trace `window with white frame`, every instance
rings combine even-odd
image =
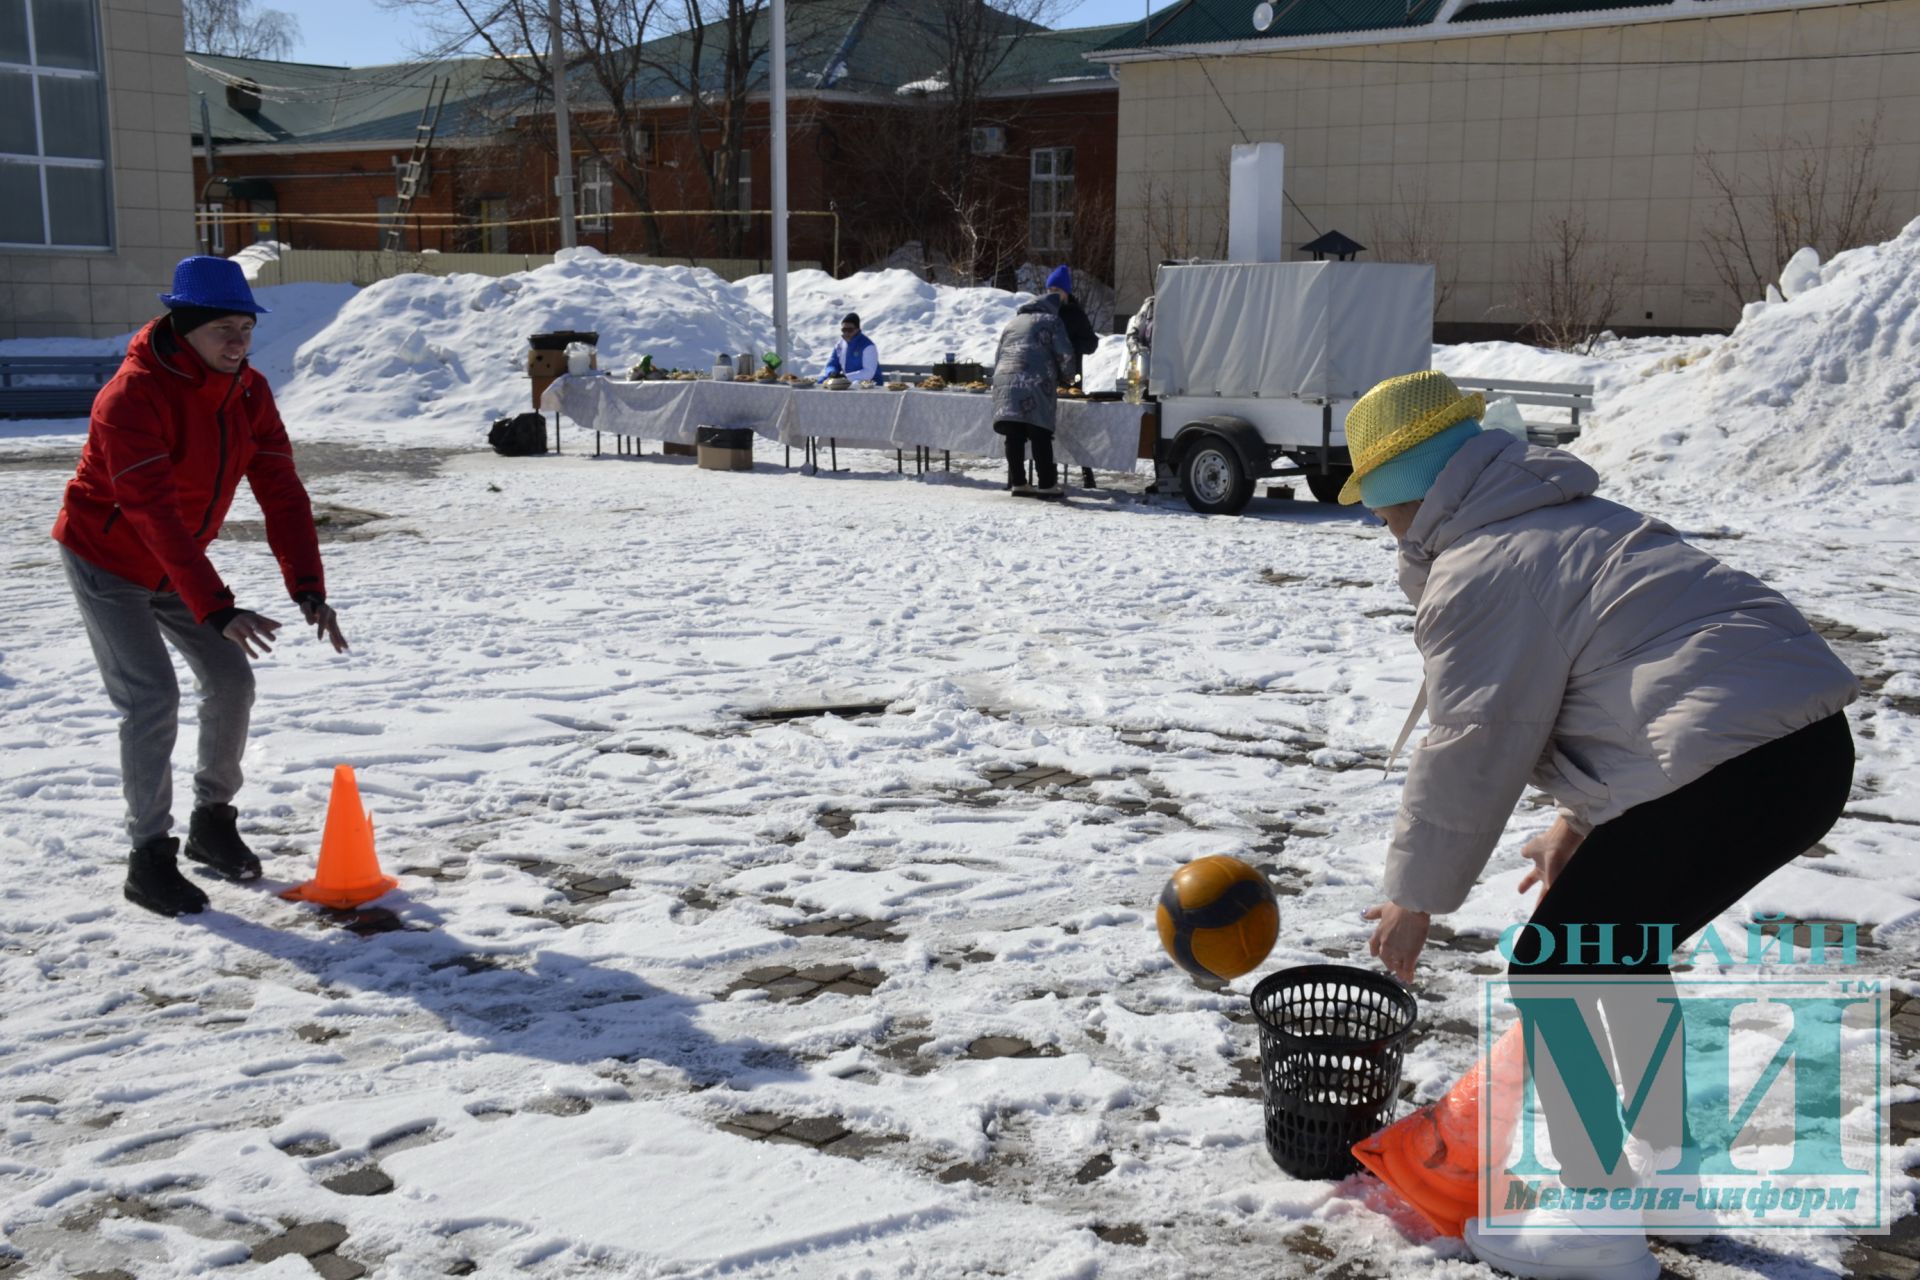
[[[223,215],[226,208],[222,202],[196,204],[196,211],[200,216],[200,240],[203,252],[223,256],[226,251],[226,225]]]
[[[610,167],[602,160],[590,158],[581,161],[579,177],[579,229],[589,231],[607,231],[610,221],[608,216],[612,211],[612,181]]]
[[[1030,248],[1035,251],[1064,253],[1072,250],[1072,226],[1075,202],[1074,189],[1074,152],[1072,147],[1036,148],[1030,158]]]
[[[0,246],[109,249],[111,241],[106,115],[96,0],[0,0]]]

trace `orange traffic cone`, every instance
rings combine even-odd
[[[373,900],[397,886],[397,880],[382,874],[375,852],[371,818],[362,807],[352,765],[337,765],[315,878],[281,893],[284,899],[310,901],[338,909],[352,909]]]
[[[1461,1237],[1466,1220],[1479,1216],[1478,1185],[1483,1163],[1504,1160],[1519,1109],[1524,1068],[1524,1044],[1518,1023],[1503,1034],[1487,1057],[1477,1064],[1445,1096],[1353,1146],[1353,1155],[1446,1236]],[[1482,1110],[1491,1107],[1486,1132],[1493,1149],[1483,1151]]]

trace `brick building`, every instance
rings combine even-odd
[[[351,69],[189,54],[196,189],[212,249],[229,254],[260,238],[306,248],[373,250],[396,222],[405,250],[545,253],[558,246],[552,108],[498,61],[482,59]],[[792,6],[788,96],[790,253],[846,272],[881,259],[904,242],[950,239],[951,209],[909,208],[909,191],[888,192],[889,153],[910,165],[942,103],[923,0],[804,0]],[[985,85],[964,154],[971,165],[970,230],[993,246],[992,267],[1035,258],[1071,260],[1103,277],[1110,272],[1117,94],[1112,74],[1083,57],[1122,28],[1009,31],[1003,58]],[[576,71],[572,150],[579,242],[612,252],[686,258],[769,256],[769,104],[764,89],[749,94],[743,122],[737,220],[721,225],[705,170],[719,144],[711,129],[697,146],[681,85],[668,73],[628,87],[629,137],[614,137],[604,98]],[[444,94],[423,185],[404,211],[398,185],[425,108]]]

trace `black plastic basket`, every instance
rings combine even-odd
[[[1411,993],[1389,975],[1338,965],[1309,965],[1281,971],[1262,980],[1251,995],[1259,1030],[1266,1143],[1275,1163],[1297,1179],[1342,1178],[1359,1167],[1349,1151],[1353,1144],[1381,1129],[1391,1118],[1400,1085],[1404,1040],[1416,1021],[1417,1003]]]

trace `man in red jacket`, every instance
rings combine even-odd
[[[309,624],[339,652],[348,648],[326,591],[311,507],[266,381],[246,360],[258,306],[237,263],[198,255],[179,263],[165,314],[134,335],[120,370],[94,401],[87,440],[53,531],[110,699],[119,715],[122,774],[132,846],[125,896],[162,916],[197,913],[208,904],[206,893],[178,872],[172,813],[171,755],[178,729],[179,689],[163,637],[184,657],[200,688],[198,761],[186,856],[231,879],[257,879],[262,866],[238,834],[234,807],[255,687],[250,659],[270,651],[279,622],[240,607],[206,556],[244,475],[265,515],[267,536],[289,592]]]

